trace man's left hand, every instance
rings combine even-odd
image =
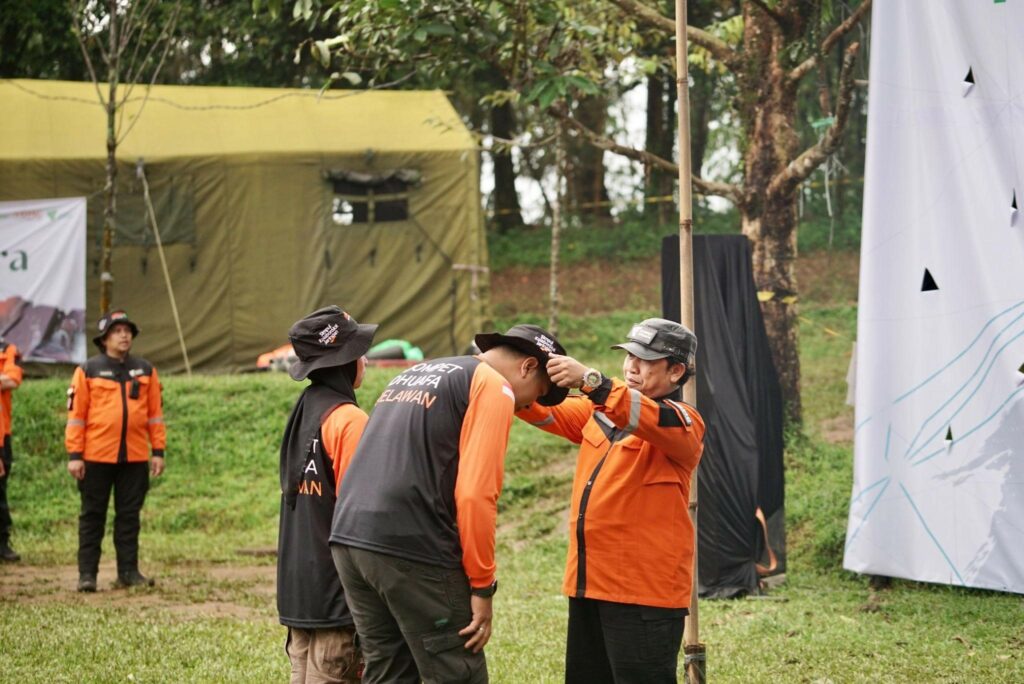
[[[164,472],[165,466],[165,461],[163,457],[157,457],[155,456],[151,458],[150,466],[151,476],[158,477]]]
[[[563,388],[580,388],[583,384],[583,376],[588,368],[572,357],[550,353],[546,368],[549,378],[556,385]]]
[[[470,598],[471,604],[472,620],[470,624],[459,632],[460,636],[469,637],[464,647],[474,653],[479,653],[490,639],[491,635],[493,614],[492,609],[493,597],[481,597],[472,594]]]

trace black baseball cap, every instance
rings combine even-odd
[[[133,339],[139,335],[140,331],[137,325],[129,319],[128,314],[123,310],[118,309],[108,312],[101,317],[97,325],[98,333],[93,339],[94,344],[98,347],[101,352],[105,350],[104,340],[111,327],[115,324],[125,324],[129,326],[132,333]]]
[[[477,334],[474,339],[476,346],[483,352],[498,346],[509,346],[538,359],[542,370],[546,374],[546,365],[552,353],[563,355],[567,354],[564,348],[550,333],[538,326],[529,324],[522,324],[511,327],[505,335],[497,332]],[[556,406],[564,400],[570,390],[552,384],[548,393],[539,398],[537,402],[544,406]]]
[[[695,372],[695,357],[697,346],[697,339],[694,333],[684,325],[663,318],[649,318],[633,326],[627,336],[628,341],[611,347],[613,349],[622,349],[643,360],[651,361],[669,357],[686,365],[686,371],[680,383],[684,384]]]
[[[360,324],[339,306],[332,305],[314,311],[295,323],[289,331],[289,340],[298,359],[289,369],[290,376],[296,380],[304,380],[314,369],[341,366],[356,360],[365,354],[370,347],[378,326],[374,324]]]

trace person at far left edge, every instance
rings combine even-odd
[[[355,683],[361,680],[360,654],[356,645],[354,624],[328,545],[335,502],[343,474],[354,452],[369,417],[356,403],[355,389],[361,385],[366,365],[366,355],[378,325],[360,324],[337,305],[319,309],[294,323],[288,336],[298,360],[288,370],[294,381],[310,380],[292,411],[284,431],[280,452],[281,505],[278,549],[277,594],[279,621],[288,628],[285,650],[291,661],[291,684]]]
[[[79,573],[78,592],[96,592],[98,568],[110,494],[114,495],[114,543],[117,559],[117,587],[152,586],[155,581],[140,574],[138,563],[138,544],[141,511],[149,486],[149,475],[159,476],[163,473],[166,433],[162,413],[161,388],[156,370],[147,360],[130,355],[131,347],[140,330],[122,309],[104,314],[98,324],[98,333],[92,340],[101,352],[76,369],[67,393],[68,418],[65,436],[69,472],[76,480],[81,497],[78,558]]]

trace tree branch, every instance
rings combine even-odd
[[[724,41],[716,37],[707,31],[688,25],[686,31],[688,41],[706,50],[716,59],[734,71],[739,58],[735,50]],[[657,10],[649,6],[642,0],[609,0],[626,13],[637,17],[641,22],[659,30],[666,32],[668,36],[675,36],[675,20],[663,15]]]
[[[855,42],[845,50],[839,78],[837,101],[835,109],[835,120],[818,142],[799,155],[770,181],[766,194],[786,193],[790,192],[807,177],[838,148],[850,112],[854,85],[853,68],[860,43]]]
[[[761,10],[773,19],[777,23],[784,28],[788,26],[790,22],[790,19],[776,9],[768,6],[765,0],[749,0],[749,2]]]
[[[791,81],[797,81],[815,68],[820,58],[830,50],[837,42],[841,38],[856,26],[867,13],[872,4],[872,0],[863,0],[856,10],[845,20],[836,27],[823,41],[816,54],[810,57],[792,70],[788,76]]]
[[[567,125],[585,136],[592,145],[600,149],[606,150],[674,174],[678,174],[678,164],[647,151],[618,144],[613,140],[592,130],[561,108],[551,107],[548,112]],[[692,179],[692,187],[698,194],[721,196],[732,200],[737,203],[741,202],[742,192],[738,186],[723,182],[706,180],[694,175]]]

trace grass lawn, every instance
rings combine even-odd
[[[78,496],[63,463],[64,380],[28,381],[16,396],[16,464],[9,491],[16,526],[13,540],[24,561],[0,567],[0,682],[266,682],[287,680],[288,666],[273,598],[278,499],[277,440],[300,385],[276,374],[164,379],[169,440],[167,474],[153,483],[143,515],[141,568],[159,579],[155,589],[113,590],[113,549],[107,534],[98,594],[74,594]],[[822,294],[801,304],[801,340],[806,428],[791,438],[787,456],[788,575],[786,584],[764,597],[700,603],[701,636],[708,648],[708,677],[710,682],[1024,682],[1024,600],[1019,596],[896,581],[890,589],[872,592],[865,579],[840,570],[851,477],[850,409],[844,405],[846,369],[855,329],[856,305],[829,288],[810,289]],[[513,429],[499,519],[499,571],[502,587],[495,600],[496,631],[487,653],[493,682],[561,682],[566,608],[559,591],[565,551],[565,517],[574,455],[571,445],[517,422]],[[656,312],[636,309],[608,314],[564,316],[561,323],[565,343],[577,356],[617,374],[620,357],[606,349],[637,319]],[[359,397],[368,408],[395,371],[371,369]],[[517,314],[515,319],[542,322],[545,317]]]

